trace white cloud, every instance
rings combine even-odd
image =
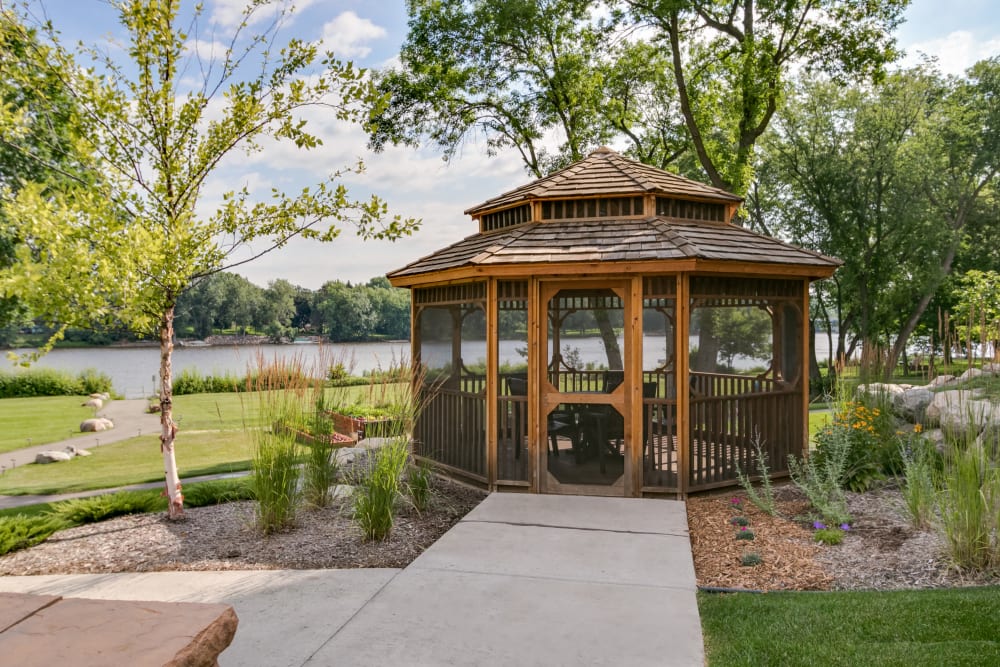
[[[331,51],[338,57],[344,58],[363,57],[367,56],[372,50],[367,43],[373,40],[385,38],[387,34],[385,29],[366,18],[361,18],[352,11],[345,11],[323,26],[322,35],[318,45],[322,51]]]
[[[911,44],[906,50],[906,56],[901,63],[905,66],[915,66],[921,62],[921,54],[937,58],[942,73],[960,75],[968,68],[980,60],[1000,54],[1000,36],[982,40],[978,39],[970,31],[960,30],[951,32],[945,37],[927,40]]]
[[[185,52],[194,55],[201,61],[205,63],[210,63],[219,58],[221,58],[227,53],[227,45],[219,41],[215,40],[190,39],[184,45]]]
[[[212,22],[224,27],[233,28],[239,25],[244,19],[244,13],[250,0],[215,0],[211,17]],[[289,7],[292,3],[282,0],[278,0],[263,5],[257,8],[248,19],[248,25],[253,25],[274,18],[282,11]],[[294,5],[296,13],[300,13],[313,4],[316,0],[298,0]]]

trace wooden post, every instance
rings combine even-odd
[[[803,412],[802,439],[802,449],[801,454],[805,455],[808,451],[809,445],[809,370],[810,348],[811,344],[809,322],[809,279],[804,279],[803,286],[802,311],[801,315],[802,337],[802,357],[800,367]]]
[[[492,278],[487,281],[486,316],[486,336],[487,340],[485,397],[486,403],[486,426],[487,436],[486,440],[487,454],[486,469],[488,488],[492,491],[496,490],[498,459],[498,370],[499,366],[498,357],[498,317],[497,280]]]
[[[688,472],[691,453],[690,448],[690,393],[689,370],[690,294],[690,273],[683,273],[678,275],[676,306],[677,312],[676,340],[675,344],[676,356],[675,363],[676,373],[677,419],[677,430],[678,492],[682,499],[686,496],[688,485]]]
[[[527,440],[524,454],[529,462],[529,478],[531,482],[531,491],[538,493],[545,491],[544,478],[544,463],[545,449],[535,445],[539,441],[540,383],[545,373],[545,365],[542,361],[542,348],[544,332],[542,328],[545,319],[544,309],[548,306],[540,300],[540,285],[537,277],[531,277],[528,283],[528,371],[527,404]]]
[[[625,494],[640,498],[643,484],[642,475],[643,468],[642,461],[645,445],[643,437],[647,430],[643,420],[644,411],[643,398],[643,279],[642,275],[634,275],[631,280],[629,298],[625,304],[626,321],[631,323],[628,331],[629,339],[625,352],[625,362],[628,369],[627,384],[630,389],[627,399],[628,414],[624,415],[626,419],[625,441],[627,445],[625,467],[626,483]]]

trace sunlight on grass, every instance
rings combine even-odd
[[[748,665],[969,665],[1000,664],[1000,636],[993,621],[1000,615],[1000,587],[907,591],[816,592],[721,595],[699,594],[698,598],[708,661],[709,666]]]
[[[68,462],[44,465],[32,464],[19,467],[0,475],[0,494],[12,495],[66,493],[163,480],[163,464],[157,436],[150,435],[93,448],[91,457],[78,457]],[[181,478],[246,470],[250,468],[250,447],[248,434],[241,430],[201,433],[177,434],[177,456]]]
[[[94,416],[94,410],[80,406],[88,398],[78,396],[42,397],[0,399],[0,453],[61,440],[78,435],[80,422]]]

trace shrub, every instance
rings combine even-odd
[[[45,540],[56,531],[69,527],[67,523],[59,517],[48,515],[27,516],[19,514],[12,516],[0,516],[0,555],[31,547]]]
[[[165,499],[160,497],[159,492],[149,491],[124,491],[107,494],[64,501],[54,504],[49,514],[58,518],[68,524],[77,525],[88,523],[95,523],[120,516],[160,511],[166,508]]]
[[[738,540],[742,540],[751,541],[755,539],[755,533],[750,527],[746,526],[741,526],[740,529],[735,532],[735,538]]]
[[[845,477],[851,445],[848,434],[841,430],[836,432],[829,442],[826,456],[822,458],[811,456],[800,460],[793,456],[789,456],[788,461],[789,472],[792,480],[803,492],[826,523],[837,525],[850,522],[850,517],[842,485]]]
[[[934,479],[938,456],[934,447],[919,435],[915,434],[909,441],[900,445],[903,467],[904,485],[901,492],[913,528],[923,530],[930,527],[935,505],[935,488]]]
[[[396,504],[400,496],[401,477],[408,458],[408,446],[405,438],[396,438],[380,448],[369,457],[367,466],[355,492],[354,501],[354,518],[367,540],[381,540],[388,536],[394,522]]]
[[[246,379],[229,374],[221,376],[209,375],[202,376],[196,369],[184,369],[173,379],[173,395],[184,395],[204,393],[216,393],[237,392],[246,387]]]
[[[754,552],[750,552],[742,554],[741,559],[741,565],[749,567],[758,565],[763,562],[762,557],[758,553]]]
[[[52,396],[76,396],[85,394],[82,381],[80,377],[76,377],[65,371],[46,368],[31,368],[16,373],[0,372],[0,398]]]
[[[876,481],[884,479],[886,474],[894,474],[900,471],[902,466],[900,459],[894,419],[886,397],[882,394],[872,397],[864,394],[856,400],[846,400],[843,389],[834,405],[834,420],[815,434],[815,440],[817,445],[815,454],[821,466],[831,447],[838,447],[846,443],[847,447],[843,474],[842,487],[855,491],[865,491]]]
[[[204,481],[185,485],[183,491],[185,504],[189,507],[202,507],[221,504],[243,500],[254,500],[252,477],[242,477],[240,478]]]
[[[421,512],[425,511],[429,503],[430,499],[432,479],[432,473],[429,467],[423,464],[413,465],[409,468],[407,486],[409,493],[410,499],[417,511]]]
[[[771,516],[775,515],[777,511],[770,475],[767,463],[767,456],[763,448],[759,433],[755,433],[752,439],[753,451],[752,455],[756,465],[757,472],[761,479],[760,491],[754,488],[750,480],[750,471],[745,472],[737,466],[736,473],[740,484],[752,503],[762,511]]]

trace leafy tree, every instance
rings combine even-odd
[[[283,333],[289,327],[296,313],[295,298],[298,288],[286,280],[280,279],[269,283],[267,288],[262,294],[257,316],[257,326],[274,337],[276,333]]]
[[[368,109],[378,106],[378,96],[362,72],[327,55],[318,58],[316,47],[294,39],[281,49],[271,48],[280,19],[258,36],[246,37],[246,28],[264,0],[250,1],[241,25],[218,63],[185,62],[187,36],[178,26],[178,0],[128,1],[117,5],[120,20],[128,35],[128,67],[94,50],[102,75],[79,69],[50,31],[48,53],[36,52],[42,70],[60,78],[78,102],[93,131],[81,138],[106,177],[101,182],[50,195],[41,185],[26,185],[8,206],[8,215],[18,226],[17,264],[0,273],[1,289],[24,300],[33,311],[64,323],[119,321],[140,332],[159,336],[160,348],[161,449],[164,460],[170,518],[181,516],[183,503],[174,453],[176,426],[172,418],[172,358],[175,310],[179,296],[197,280],[250,260],[232,260],[232,251],[253,241],[252,258],[280,247],[295,235],[330,242],[340,231],[338,223],[353,223],[362,237],[396,238],[413,230],[415,222],[396,218],[385,222],[385,203],[374,197],[367,201],[351,201],[337,174],[292,196],[274,189],[265,201],[257,201],[247,188],[225,194],[219,208],[205,217],[198,212],[204,185],[223,159],[239,150],[260,151],[266,142],[287,141],[304,150],[320,145],[320,138],[310,133],[300,112],[317,106],[344,122],[364,120]],[[4,108],[2,126],[15,126],[20,119]],[[186,81],[200,73],[201,81],[189,88]]]
[[[332,341],[356,341],[368,339],[374,331],[377,316],[365,288],[353,288],[339,280],[324,284],[316,294],[314,305],[314,316]]]
[[[954,296],[956,301],[955,318],[960,337],[966,341],[970,348],[975,341],[982,346],[990,345],[995,359],[1000,342],[1000,273],[993,271],[983,271],[973,270],[964,274],[958,281]]]
[[[784,93],[790,72],[799,68],[822,71],[842,81],[879,76],[882,66],[896,56],[892,34],[909,0],[785,0],[623,0],[618,17],[632,25],[653,27],[658,33],[654,39],[668,55],[680,111],[698,162],[713,185],[745,195],[751,180],[754,147],[768,127]]]

